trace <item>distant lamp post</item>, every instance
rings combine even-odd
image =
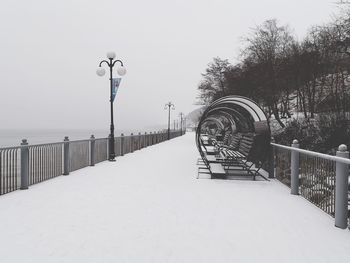
[[[183,123],[184,119],[184,113],[180,112],[179,115],[181,123],[180,124],[181,132],[181,136],[183,133],[183,125],[184,121]]]
[[[175,107],[173,103],[171,102],[167,102],[169,103],[165,104],[164,110],[167,110],[168,108],[168,140],[170,140],[170,112],[171,108],[173,110],[175,110]]]
[[[110,110],[111,120],[110,127],[109,146],[109,161],[115,161],[114,137],[114,129],[113,108],[113,102],[115,94],[113,94],[113,69],[116,63],[118,62],[121,66],[117,68],[117,71],[118,75],[122,76],[126,74],[126,70],[121,60],[115,60],[116,55],[115,52],[107,52],[107,57],[109,61],[106,60],[102,60],[99,64],[99,66],[97,70],[96,69],[96,74],[101,77],[105,75],[106,72],[104,68],[101,67],[104,62],[109,67],[110,73]]]

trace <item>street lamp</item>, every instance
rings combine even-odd
[[[168,108],[168,140],[170,140],[170,109],[175,110],[175,107],[173,103],[171,102],[167,102],[169,103],[165,104],[164,110],[167,110]]]
[[[96,69],[96,74],[101,77],[104,76],[106,72],[104,68],[101,67],[103,63],[106,63],[110,70],[110,107],[111,121],[110,126],[109,147],[109,161],[115,161],[114,136],[114,130],[113,109],[113,102],[115,94],[113,94],[114,87],[113,86],[113,78],[112,71],[113,73],[113,68],[117,62],[120,63],[120,67],[117,68],[117,71],[118,75],[122,76],[126,74],[126,70],[121,60],[114,60],[116,56],[115,52],[107,52],[107,57],[109,61],[105,60],[102,60],[99,64],[99,66],[97,70]]]
[[[184,113],[180,112],[179,115],[181,119],[181,127],[180,125],[181,129],[181,134],[182,136],[183,126],[183,119],[184,121],[183,117],[184,119]]]

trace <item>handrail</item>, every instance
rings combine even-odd
[[[0,147],[0,150],[7,150],[16,149],[20,149],[24,147],[35,147],[48,145],[52,145],[61,144],[65,142],[63,141],[61,141],[59,142],[44,143],[34,144],[23,145],[4,147]],[[139,136],[139,134],[133,134],[133,135],[115,136],[115,138],[119,138],[123,137],[125,138],[130,137],[134,137]],[[87,139],[73,140],[68,141],[71,142],[69,143],[76,142],[91,141],[91,138]],[[158,134],[167,133],[167,131],[159,133],[147,133],[146,135],[151,135]],[[102,138],[95,138],[95,141],[99,140],[108,139],[109,139],[108,137],[104,137]],[[174,131],[173,130],[169,132],[171,133],[178,132],[178,130]],[[141,134],[141,135],[145,135],[145,134]]]
[[[0,148],[0,150],[4,150],[15,149],[17,148],[18,149],[25,147],[36,147],[40,146],[53,145],[62,144],[65,142],[63,141],[59,142],[45,143],[38,144],[35,144],[21,145],[9,147],[4,147]],[[70,143],[72,142],[76,142],[89,141],[92,139],[83,139],[79,140],[69,141]],[[95,140],[103,139],[107,139],[105,138],[99,138]]]
[[[303,149],[287,146],[274,143],[271,143],[271,145],[276,147],[284,149],[301,153],[308,155],[325,159],[329,160],[343,163],[348,164],[350,165],[350,159],[330,155],[316,152],[311,151]]]
[[[6,147],[0,148],[0,150],[8,150],[19,149],[23,146],[12,146],[10,147]]]

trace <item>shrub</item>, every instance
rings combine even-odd
[[[326,115],[319,115],[315,120],[292,120],[280,133],[275,135],[274,138],[277,144],[290,145],[294,139],[298,139],[301,148],[330,154],[335,154],[337,147],[341,144],[346,144],[349,148],[350,142],[350,134],[349,121],[346,117],[337,115],[328,114]]]

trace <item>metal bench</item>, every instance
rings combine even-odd
[[[215,177],[224,177],[226,176],[226,172],[224,168],[221,163],[210,163],[209,166],[209,168],[212,178]]]
[[[213,160],[213,162],[208,162],[204,161],[202,164],[205,166],[199,166],[198,169],[197,179],[199,178],[199,174],[210,174],[210,177],[211,179],[216,178],[225,178],[226,176],[226,172],[222,164],[223,163],[217,162]]]
[[[231,148],[224,148],[220,151],[220,155],[221,155],[224,161],[223,162],[224,167],[227,171],[240,169],[244,170],[248,172],[248,174],[252,175],[254,180],[256,179],[256,176],[261,176],[266,180],[268,179],[259,173],[261,169],[263,164],[263,158],[257,154],[259,145],[258,142],[259,139],[257,135],[253,134],[244,134],[241,138],[239,144],[238,149],[234,150]]]
[[[254,134],[249,134],[241,135],[241,134],[231,140],[231,144],[227,147],[222,147],[220,151],[220,154],[225,158],[235,159],[239,159],[246,158],[251,150],[254,142]]]

